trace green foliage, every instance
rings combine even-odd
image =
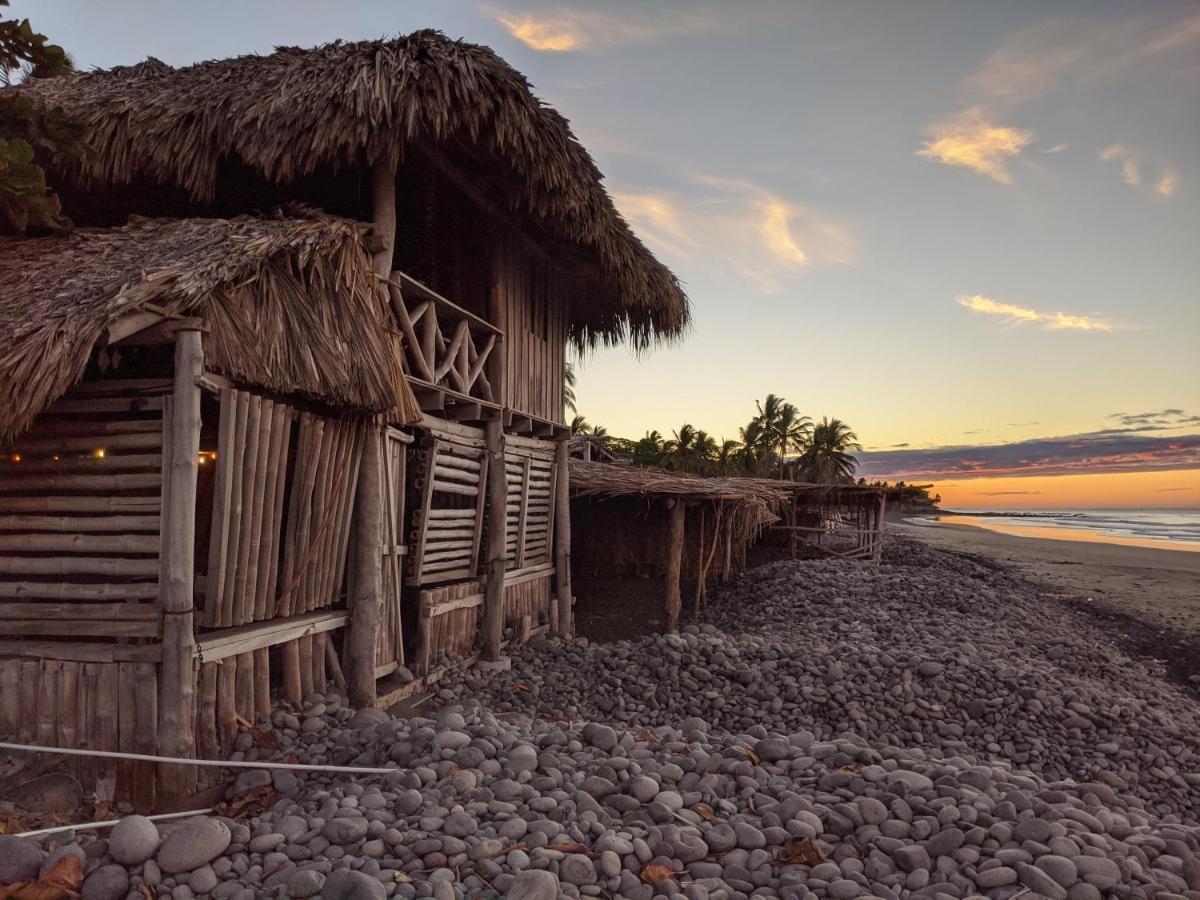
[[[857,461],[850,451],[862,449],[854,432],[842,420],[826,418],[812,428],[810,437],[796,462],[797,475],[802,480],[820,483],[852,482]]]
[[[0,227],[22,232],[30,229],[60,231],[69,229],[72,223],[63,215],[58,199],[46,182],[45,173],[38,160],[76,154],[80,151],[82,130],[60,113],[40,107],[14,92],[0,92]],[[49,43],[46,37],[34,31],[29,21],[0,18],[0,87],[9,87],[18,76],[22,79],[60,76],[72,71],[71,60],[62,47]],[[0,7],[8,7],[8,0],[0,0]]]

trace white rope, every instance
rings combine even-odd
[[[65,825],[20,833],[15,836],[25,838],[32,837],[37,837],[69,831],[94,830],[112,827],[119,823],[121,819],[117,819],[74,825]],[[153,815],[144,817],[152,821],[158,821],[206,814],[212,812],[211,808],[197,810]]]
[[[154,755],[85,749],[50,747],[35,745],[0,742],[0,750],[9,750],[119,759],[222,768],[273,769],[300,771],[347,773],[360,774],[392,774],[398,772],[398,768],[383,768],[252,761],[230,761],[168,757]]]

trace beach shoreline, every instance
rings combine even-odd
[[[1011,535],[971,525],[939,523],[921,524],[896,521],[888,523],[890,533],[999,567],[1034,585],[1047,600],[1068,605],[1104,625],[1129,652],[1164,660],[1174,679],[1200,690],[1200,554],[1185,551]]]

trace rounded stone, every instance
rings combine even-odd
[[[227,825],[218,819],[205,817],[191,820],[167,836],[158,850],[156,860],[160,869],[167,874],[187,872],[207,863],[223,852],[230,844],[231,834]]]
[[[161,840],[157,827],[150,819],[140,815],[133,815],[122,818],[112,829],[109,836],[109,849],[112,856],[117,862],[127,866],[138,866],[153,856],[160,844]]]
[[[124,900],[130,888],[129,876],[124,866],[116,864],[111,864],[97,867],[84,881],[81,890],[81,900]]]
[[[523,871],[516,875],[506,894],[507,900],[558,900],[560,892],[559,880],[553,873],[543,870],[530,869]]]
[[[45,854],[34,840],[7,835],[0,835],[0,884],[8,884],[36,880]]]

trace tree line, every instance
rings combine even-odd
[[[571,423],[572,433],[599,437],[608,452],[635,465],[656,466],[677,471],[707,475],[771,477],[821,483],[848,483],[853,481],[857,463],[854,452],[862,449],[856,434],[847,423],[837,418],[824,418],[818,422],[800,414],[796,406],[781,396],[772,393],[756,403],[756,412],[739,432],[738,439],[718,439],[707,431],[686,422],[666,436],[658,430],[647,431],[639,440],[610,436],[603,426],[589,424],[583,416],[576,414]],[[574,413],[573,390],[568,390],[568,406]]]

